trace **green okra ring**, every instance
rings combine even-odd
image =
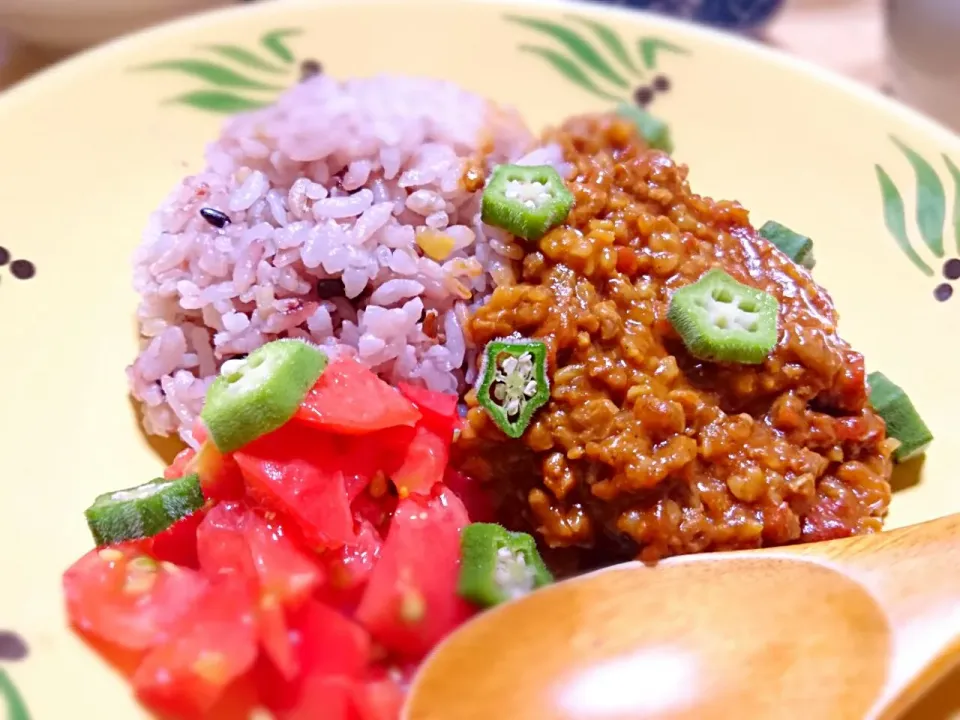
[[[139,486],[101,494],[84,513],[92,535],[98,546],[151,537],[165,530],[175,523],[202,508],[205,501],[197,474],[193,474],[175,479],[159,478]]]
[[[483,353],[476,388],[478,402],[506,435],[515,439],[521,437],[531,421],[534,413],[549,400],[550,390],[547,368],[546,345],[541,341],[510,337],[488,342]]]
[[[721,269],[714,269],[707,272],[701,279],[674,292],[669,304],[668,319],[693,357],[708,361],[738,364],[762,364],[777,344],[778,334],[778,304],[776,299],[767,293],[738,282]]]
[[[461,538],[461,567],[458,582],[458,595],[482,607],[490,607],[526,594],[553,581],[552,575],[540,556],[533,537],[529,534],[509,531],[495,523],[474,523],[464,528]]]
[[[481,204],[481,218],[486,224],[504,229],[516,236],[528,240],[537,240],[549,230],[563,223],[574,203],[574,198],[555,169],[550,166],[499,165],[494,170],[482,195]]]
[[[326,366],[327,356],[316,347],[299,340],[283,339],[264,344],[243,360],[229,360],[222,365],[220,374],[213,382],[208,390],[201,417],[213,442],[221,453],[232,452],[284,425],[293,415]]]

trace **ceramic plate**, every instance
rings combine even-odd
[[[743,201],[757,225],[772,217],[816,238],[817,280],[831,292],[842,315],[841,333],[867,357],[868,366],[901,380],[938,437],[924,462],[899,467],[888,528],[960,511],[960,424],[955,422],[960,375],[952,373],[960,344],[960,139],[876,94],[735,38],[629,12],[576,4],[343,0],[258,4],[191,19],[111,44],[45,73],[0,98],[0,199],[0,347],[4,357],[0,406],[0,475],[3,479],[0,575],[0,699],[14,720],[78,717],[133,718],[143,716],[122,677],[67,629],[62,604],[60,573],[91,544],[82,511],[97,493],[155,475],[178,446],[143,438],[123,371],[138,350],[129,260],[149,213],[184,174],[200,169],[204,145],[215,137],[225,114],[268,102],[311,61],[335,77],[393,72],[442,77],[519,109],[533,128],[625,100],[640,103],[672,124],[678,158],[689,164],[696,192]],[[915,717],[946,717],[960,706],[960,675],[936,689]],[[214,52],[212,45],[232,46],[233,52]]]

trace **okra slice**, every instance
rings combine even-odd
[[[617,114],[634,123],[639,133],[651,148],[661,150],[669,154],[673,152],[674,146],[669,125],[635,105],[628,103],[621,103],[617,109]]]
[[[813,241],[808,237],[798,234],[789,228],[774,221],[768,221],[759,229],[758,233],[774,245],[782,252],[795,262],[810,270],[814,269],[815,263],[813,252]]]
[[[698,359],[725,363],[761,364],[777,344],[778,303],[776,299],[767,293],[740,283],[719,268],[708,271],[698,282],[680,288],[673,293],[668,311],[668,319],[680,336],[689,353]]]
[[[219,375],[210,386],[201,415],[212,441],[222,453],[233,452],[261,436],[278,429],[291,418],[328,363],[326,355],[316,347],[296,339],[282,339],[265,344],[243,359],[235,359],[224,362]]]
[[[528,240],[535,240],[565,220],[574,202],[573,196],[556,170],[549,165],[539,166],[499,165],[495,169],[482,195],[481,204],[481,219],[487,224],[504,229],[516,236]]]
[[[933,438],[931,431],[922,419],[905,391],[880,372],[869,373],[867,380],[870,390],[870,402],[876,412],[886,423],[887,435],[897,440],[900,444],[894,452],[894,460],[899,463],[923,454]]]
[[[490,607],[526,594],[535,589],[551,583],[553,578],[538,552],[534,539],[530,534],[508,531],[498,524],[486,523],[473,523],[463,529],[461,539],[461,565],[458,583],[458,595],[482,607]]]
[[[547,366],[546,346],[542,341],[530,340],[519,337],[496,339],[488,343],[484,350],[476,387],[478,402],[506,435],[515,439],[521,437],[528,426],[535,412],[549,400],[550,393]]]
[[[165,530],[176,522],[190,515],[203,507],[205,500],[200,486],[198,474],[191,474],[175,479],[158,478],[139,486],[115,491],[98,496],[93,503],[85,512],[86,521],[97,546],[151,537]]]

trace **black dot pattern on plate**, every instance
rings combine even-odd
[[[36,269],[34,264],[28,260],[19,259],[13,261],[10,265],[10,273],[16,278],[22,280],[26,280],[34,277],[36,273]]]
[[[658,92],[666,92],[670,89],[671,85],[670,81],[667,77],[663,75],[659,75],[654,79],[653,84],[654,89]]]
[[[941,302],[945,302],[951,298],[953,293],[953,287],[948,283],[940,283],[934,290],[934,295],[935,299]]]
[[[944,277],[949,280],[956,280],[960,279],[960,259],[953,258],[946,261],[943,266],[942,272]]]
[[[10,258],[10,254],[8,250],[0,245],[0,267],[5,266],[9,262]]]
[[[637,104],[645,108],[653,100],[654,94],[653,90],[649,87],[643,86],[636,89],[634,93],[634,98]]]
[[[17,661],[22,660],[27,657],[29,650],[25,640],[18,634],[12,631],[0,630],[0,661]]]

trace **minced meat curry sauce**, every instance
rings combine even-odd
[[[870,408],[863,358],[837,335],[837,314],[828,295],[806,271],[757,234],[739,203],[706,199],[689,191],[686,168],[661,152],[647,149],[629,121],[607,115],[573,118],[545,138],[560,145],[576,172],[567,185],[576,200],[565,221],[528,245],[514,286],[500,287],[469,321],[469,335],[477,347],[514,334],[546,344],[551,395],[519,439],[508,438],[479,404],[476,391],[467,394],[468,416],[454,453],[464,471],[488,483],[499,503],[502,521],[535,530],[547,548],[563,549],[549,554],[570,569],[637,556],[647,561],[677,554],[829,539],[879,530],[889,502],[892,455],[898,443],[886,437],[884,421]],[[779,302],[777,345],[760,365],[721,364],[692,358],[667,317],[671,295],[717,266],[738,282],[769,293]]]

